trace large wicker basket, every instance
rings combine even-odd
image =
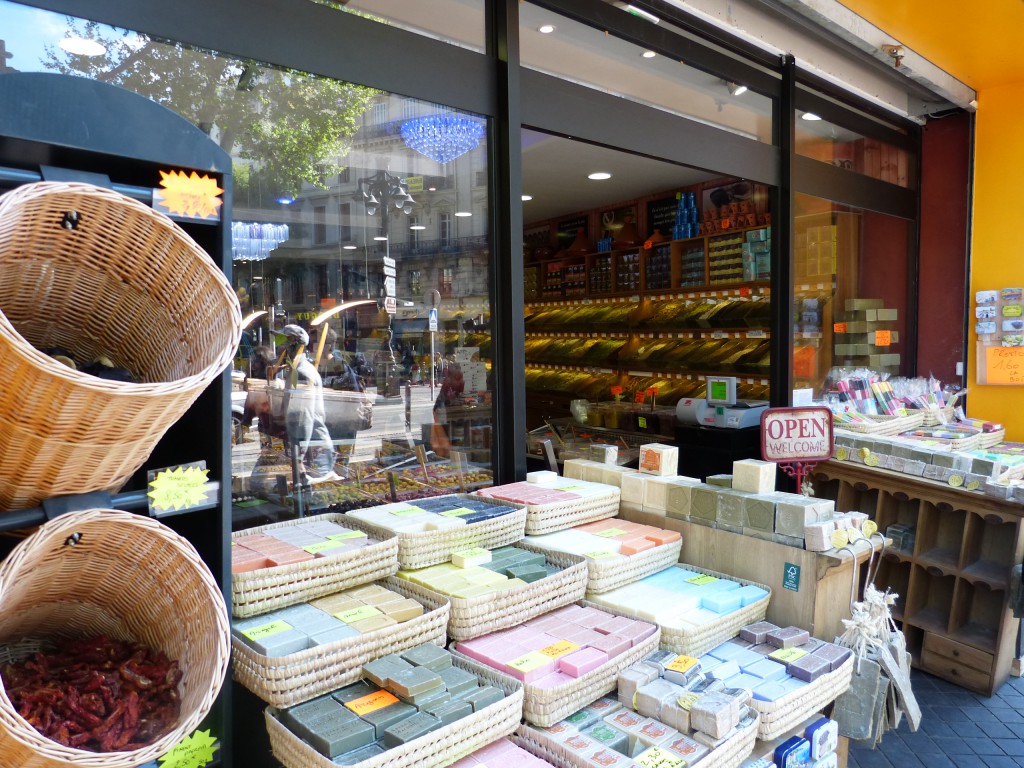
[[[242,331],[238,300],[218,266],[184,231],[165,216],[123,195],[87,184],[43,182],[21,186],[0,198],[0,275],[0,392],[0,511],[34,505],[48,496],[118,488],[143,464],[162,435],[230,363]],[[132,372],[139,384],[107,381],[67,367],[38,350],[60,346],[82,363],[104,356]]]
[[[42,736],[17,713],[0,684],[0,765],[22,768],[132,768],[162,755],[197,727],[212,706],[224,680],[229,658],[229,623],[223,596],[198,554],[187,541],[162,524],[148,518],[111,510],[92,510],[60,516],[20,543],[0,568],[0,662],[19,660],[59,638],[102,635],[144,643],[178,661],[184,676],[180,685],[181,709],[177,727],[145,749],[101,754],[63,746]]]

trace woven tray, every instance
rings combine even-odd
[[[398,561],[402,569],[417,569],[450,561],[451,552],[476,547],[491,549],[516,543],[522,539],[527,518],[527,510],[514,503],[488,498],[486,502],[499,506],[517,507],[515,511],[492,519],[455,528],[423,532],[398,532]],[[361,529],[380,539],[396,533],[388,529],[359,520]],[[453,496],[478,501],[480,497],[463,494],[453,494]],[[355,522],[355,518],[345,517],[346,523]]]
[[[589,578],[587,588],[588,594],[600,594],[637,581],[647,576],[672,566],[679,562],[683,540],[679,540],[655,547],[633,555],[627,556],[618,555],[614,558],[600,559],[587,559]]]
[[[736,636],[741,628],[764,619],[769,602],[771,589],[766,585],[686,564],[678,564],[682,567],[695,572],[734,581],[742,585],[753,585],[770,592],[764,598],[733,613],[725,615],[719,620],[688,631],[661,626],[661,649],[696,657],[701,656],[722,643]],[[622,612],[606,606],[588,603],[586,604],[606,612],[631,618],[640,618],[627,612]]]
[[[314,647],[287,656],[274,658],[261,655],[236,638],[232,637],[234,679],[274,707],[289,707],[344,686],[359,679],[362,665],[374,659],[428,642],[443,646],[449,615],[448,601],[431,602],[408,591],[403,581],[391,577],[384,581],[385,586],[407,597],[416,597],[428,610],[421,616],[399,624],[326,645]]]
[[[846,422],[834,421],[834,427],[862,434],[895,435],[921,426],[924,418],[923,412],[918,411],[907,416],[868,416],[871,422]]]
[[[398,747],[390,749],[380,756],[355,764],[359,768],[394,768],[398,766],[429,768],[448,765],[496,740],[512,734],[520,723],[524,693],[517,681],[491,681],[507,693],[504,699],[446,726]],[[270,706],[264,713],[273,754],[287,768],[335,768],[336,764],[315,750],[279,722],[280,711]],[[455,665],[484,677],[482,670],[488,669],[471,660],[461,657],[454,660]]]
[[[660,630],[656,632],[641,643],[572,682],[556,688],[540,688],[530,685],[524,686],[523,719],[540,727],[548,727],[616,688],[618,672],[640,661],[658,648]],[[496,681],[504,681],[504,686],[516,681],[514,678],[487,666],[487,674]],[[452,650],[453,655],[460,659],[471,660],[456,650]]]
[[[584,762],[578,757],[569,753],[549,734],[524,724],[520,726],[510,738],[520,747],[560,768],[592,768],[592,764]],[[751,753],[758,737],[759,727],[752,726],[738,733],[701,759],[698,764],[700,768],[737,768]]]
[[[587,568],[583,558],[563,553],[550,553],[519,542],[518,547],[535,552],[543,552],[549,564],[557,566],[563,570],[522,587],[505,590],[474,598],[451,597],[401,579],[413,596],[436,600],[448,600],[451,604],[447,635],[452,640],[466,640],[522,624],[530,619],[583,599],[587,584]]]
[[[381,540],[370,540],[367,545],[335,557],[319,558],[305,562],[266,568],[232,575],[232,615],[239,618],[250,617],[298,603],[305,602],[392,575],[398,570],[398,537],[389,531]],[[331,513],[248,529],[235,538],[242,542],[246,536],[314,521],[329,521],[368,533],[362,521],[339,514]]]
[[[614,486],[608,486],[608,492],[568,502],[560,502],[543,505],[527,505],[526,535],[538,535],[562,530],[586,523],[593,522],[616,516],[619,512],[620,490]]]
[[[849,688],[853,674],[854,656],[852,655],[836,670],[820,677],[812,683],[773,702],[764,702],[752,698],[747,704],[759,714],[758,738],[764,740],[774,739],[796,726],[834,700]]]
[[[1004,441],[1006,434],[1005,428],[990,432],[984,432],[979,435],[977,447],[980,449],[988,449]]]
[[[954,419],[954,406],[951,404],[939,409],[921,409],[922,419],[923,426],[935,426],[952,422]]]

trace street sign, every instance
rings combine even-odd
[[[392,268],[396,267],[396,259],[385,256],[383,258],[383,262],[384,266]]]
[[[385,311],[389,314],[397,314],[397,304],[395,296],[384,296],[384,307]]]
[[[761,416],[761,448],[762,458],[767,461],[821,461],[831,458],[833,447],[832,413],[827,407],[805,407],[769,408]]]
[[[383,269],[384,275],[387,277],[396,277],[396,268],[392,267],[385,266]]]
[[[428,329],[432,332],[436,332],[438,329],[438,313],[436,308],[431,308],[429,312]]]
[[[393,277],[386,277],[384,280],[384,284],[385,294],[388,296],[394,296],[396,292],[396,279]]]

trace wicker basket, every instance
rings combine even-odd
[[[562,569],[557,573],[522,587],[505,590],[473,598],[448,597],[410,582],[404,582],[407,588],[414,596],[436,600],[447,599],[452,603],[447,633],[451,640],[467,640],[524,623],[530,619],[582,599],[587,588],[587,567],[581,557],[560,553],[551,553],[520,543],[518,547],[535,552],[543,552],[548,562]]]
[[[516,507],[515,511],[487,520],[458,527],[424,532],[398,532],[398,560],[402,569],[417,569],[450,561],[452,552],[475,547],[491,549],[516,543],[523,539],[527,510],[513,503],[495,499],[487,499],[488,503],[498,506]],[[377,538],[393,534],[389,529],[365,522],[359,527]],[[357,519],[348,515],[346,524]],[[454,497],[471,497],[463,494],[453,494]]]
[[[590,768],[592,763],[581,761],[579,757],[570,754],[550,734],[524,724],[519,727],[511,738],[512,741],[532,754],[545,760],[559,768]],[[751,754],[758,736],[758,727],[751,726],[737,733],[717,748],[706,755],[699,762],[700,768],[736,768]]]
[[[951,423],[955,420],[953,404],[949,404],[940,409],[921,409],[922,419],[923,426],[934,426]]]
[[[0,662],[18,660],[60,638],[105,634],[120,639],[141,642],[178,661],[184,676],[180,687],[181,709],[178,726],[154,743],[140,750],[102,754],[62,746],[45,738],[16,713],[0,685],[0,764],[22,768],[130,768],[158,758],[197,727],[212,707],[227,672],[229,648],[228,618],[222,593],[197,553],[188,542],[155,520],[112,510],[94,510],[65,514],[48,523],[18,545],[0,568]],[[69,543],[74,534],[81,534],[77,544]]]
[[[589,578],[587,588],[587,594],[601,594],[632,583],[672,566],[679,562],[683,541],[679,539],[629,556],[618,555],[611,558],[593,559],[588,557]]]
[[[658,648],[660,631],[656,630],[653,635],[602,665],[578,678],[574,682],[552,688],[541,688],[528,684],[524,688],[523,719],[541,727],[549,727],[616,688],[618,672],[640,661]],[[513,683],[515,678],[488,667],[489,674],[496,680],[504,680],[506,685]],[[455,650],[451,652],[460,660],[472,661]]]
[[[982,449],[988,449],[997,445],[1005,440],[1006,432],[1005,427],[991,432],[982,432],[978,437],[977,448]]]
[[[886,415],[868,416],[870,422],[846,422],[834,421],[834,427],[862,434],[869,434],[891,436],[917,428],[923,423],[924,414],[921,410],[906,416],[890,416]]]
[[[398,540],[394,533],[386,533],[381,540],[372,540],[365,546],[335,557],[319,558],[305,562],[266,568],[232,575],[232,612],[235,617],[242,618],[257,615],[298,603],[307,601],[392,575],[398,570]],[[247,529],[235,539],[243,542],[246,536],[314,521],[328,521],[364,531],[362,521],[339,514],[332,513]]]
[[[852,678],[854,663],[854,658],[852,654],[839,668],[820,677],[807,685],[773,702],[768,702],[752,699],[748,702],[749,706],[760,714],[760,722],[758,728],[758,738],[765,740],[774,739],[796,726],[837,698],[849,688]]]
[[[429,642],[444,646],[449,615],[448,600],[433,602],[410,592],[403,581],[390,577],[383,583],[387,588],[423,603],[427,609],[422,616],[388,627],[355,637],[316,647],[278,658],[264,656],[236,638],[232,638],[233,662],[232,666],[235,679],[263,700],[275,707],[290,707],[358,680],[363,664],[390,653],[396,653]]]
[[[736,636],[741,628],[764,619],[769,605],[771,588],[766,585],[686,564],[680,564],[681,567],[691,571],[737,582],[742,585],[753,585],[766,590],[769,594],[756,602],[730,614],[723,615],[721,619],[698,627],[693,630],[682,630],[659,625],[661,632],[661,649],[696,657],[701,656],[722,643]],[[609,613],[635,618],[639,617],[603,605],[587,603],[598,609]]]
[[[518,682],[509,679],[499,680],[487,675],[489,669],[465,657],[454,659],[454,665],[474,673],[487,682],[501,688],[506,694],[505,698],[457,721],[400,746],[388,749],[383,755],[357,763],[355,768],[393,768],[397,766],[414,766],[418,768],[431,768],[448,765],[496,740],[511,735],[520,724],[524,692]],[[280,722],[280,711],[270,707],[264,712],[273,753],[286,768],[334,768],[335,763],[314,750]]]
[[[221,271],[201,248],[169,218],[126,196],[86,184],[42,182],[21,186],[0,199],[0,382],[0,511],[33,506],[49,496],[120,488],[147,458],[162,435],[230,363],[242,332],[238,300]],[[104,355],[116,365],[129,369],[141,383],[112,382],[70,369],[38,349],[64,347],[83,363]]]
[[[585,497],[573,501],[527,506],[526,535],[538,535],[559,531],[587,523],[594,522],[616,516],[619,511],[620,489],[609,485],[606,493]]]

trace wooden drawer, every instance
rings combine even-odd
[[[988,674],[992,671],[994,660],[993,655],[942,636],[930,632],[925,634],[923,646],[925,652],[930,652],[934,655],[944,657],[963,666]]]
[[[923,650],[920,667],[926,671],[961,686],[989,695],[992,689],[992,679],[990,673],[976,670],[964,665],[961,661],[942,656],[928,650]]]

